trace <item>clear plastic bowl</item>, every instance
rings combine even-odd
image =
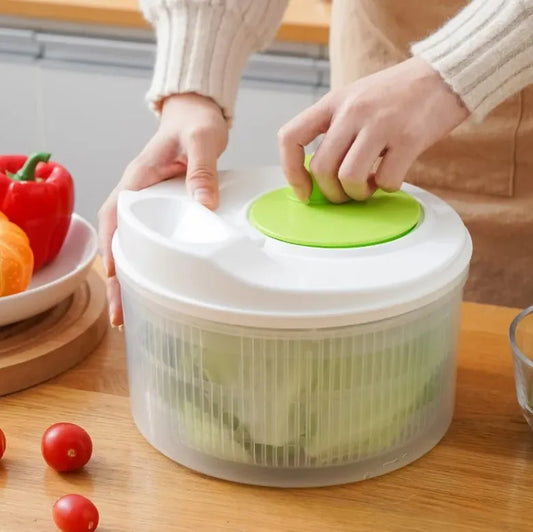
[[[518,401],[524,416],[529,425],[533,430],[533,305],[516,316],[510,327],[510,341],[513,354],[516,390]]]
[[[322,486],[362,480],[397,469],[415,460],[433,448],[448,430],[453,414],[456,373],[456,353],[462,286],[455,287],[432,304],[394,318],[348,327],[300,330],[261,329],[210,322],[179,314],[153,294],[145,292],[123,276],[121,282],[123,295],[130,392],[133,416],[140,431],[153,446],[172,459],[196,471],[237,482],[282,487]]]

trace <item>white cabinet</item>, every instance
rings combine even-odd
[[[157,121],[145,104],[144,97],[150,83],[150,72],[142,64],[151,63],[152,46],[118,41],[49,35],[42,35],[38,37],[44,48],[43,56],[39,64],[43,113],[43,127],[47,150],[52,152],[55,159],[62,162],[70,171],[75,181],[76,191],[76,211],[92,223],[96,223],[96,215],[100,206],[120,178],[127,164],[141,149],[157,128]],[[129,66],[135,59],[140,67]]]
[[[146,107],[143,100],[149,81],[146,77],[125,73],[119,69],[81,68],[74,65],[54,65],[43,62],[40,68],[42,97],[44,113],[44,134],[47,150],[52,152],[54,158],[66,166],[74,178],[76,189],[76,211],[92,223],[96,223],[96,215],[100,206],[120,178],[127,164],[142,148],[155,131],[157,123],[154,116]]]
[[[236,118],[230,137],[230,142],[227,150],[220,160],[220,168],[254,167],[252,166],[279,164],[279,154],[277,140],[277,132],[281,126],[315,102],[317,98],[317,88],[321,82],[320,61],[309,57],[294,57],[283,55],[264,55],[258,54],[251,58],[245,70],[238,97],[236,108]]]
[[[277,132],[280,127],[298,113],[313,103],[314,95],[312,88],[299,85],[276,82],[255,82],[244,80],[241,85],[236,108],[236,119],[230,135],[230,141],[227,149],[220,160],[219,165],[221,169],[279,164],[279,156],[277,140]]]
[[[0,88],[0,122],[2,126],[0,130],[0,153],[25,153],[42,149],[43,137],[41,109],[39,103],[39,80],[36,59],[38,52],[38,47],[35,42],[33,32],[22,30],[6,30],[0,29],[0,74],[2,81]]]
[[[2,126],[0,130],[0,152],[4,154],[15,153],[23,154],[35,151],[41,151],[44,145],[41,110],[38,103],[39,95],[38,89],[39,81],[38,73],[33,59],[24,57],[13,61],[11,57],[7,57],[0,54],[0,73],[2,80],[0,91],[0,122]]]

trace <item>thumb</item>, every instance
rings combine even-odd
[[[218,155],[213,146],[207,143],[193,143],[189,148],[187,156],[188,159],[186,177],[186,181],[187,189],[194,199],[206,207],[212,210],[218,208],[219,199],[219,195],[217,169],[217,163]]]

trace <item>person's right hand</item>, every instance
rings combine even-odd
[[[215,209],[218,205],[219,197],[216,166],[218,158],[226,148],[228,140],[228,125],[218,105],[210,99],[196,94],[183,94],[169,97],[163,103],[159,129],[142,151],[127,167],[121,179],[101,208],[98,214],[99,224],[99,244],[107,279],[107,292],[109,308],[109,318],[112,326],[120,326],[123,322],[120,288],[115,273],[115,268],[111,248],[111,242],[117,223],[117,197],[121,190],[139,190],[167,179],[181,175],[185,176],[188,191],[198,201],[210,209]]]
[[[388,192],[399,191],[411,166],[421,153],[446,136],[469,116],[470,112],[459,97],[429,63],[418,57],[411,58],[332,91],[283,126],[279,132],[279,142],[282,167],[297,196],[307,203],[312,190],[311,177],[304,167],[304,148],[321,135],[325,133],[310,163],[310,169],[321,192],[333,203],[341,203],[351,199],[362,201],[367,199],[379,188]]]

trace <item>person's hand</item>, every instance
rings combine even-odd
[[[123,323],[120,289],[115,273],[115,268],[111,248],[111,242],[117,223],[117,198],[120,191],[125,189],[138,190],[179,175],[185,176],[187,187],[193,197],[208,208],[215,209],[218,205],[219,197],[217,177],[217,160],[226,147],[228,140],[228,125],[218,105],[208,98],[195,94],[185,94],[168,97],[163,103],[160,125],[157,132],[141,152],[127,167],[121,179],[101,208],[98,214],[99,224],[99,245],[107,278],[107,289],[110,323],[116,327]]]
[[[289,182],[300,199],[308,200],[312,186],[310,177],[304,167],[304,148],[320,135],[325,133],[311,161],[310,168],[322,193],[332,202],[339,203],[350,199],[365,200],[378,188],[388,191],[395,191],[399,189],[411,165],[420,154],[433,144],[444,137],[468,117],[469,112],[457,95],[448,87],[438,73],[426,62],[418,58],[412,58],[360,80],[339,90],[333,91],[282,127],[278,134],[282,166]]]

